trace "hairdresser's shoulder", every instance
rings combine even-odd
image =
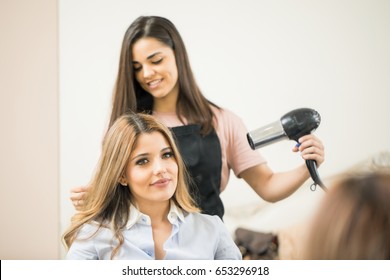
[[[217,120],[218,121],[223,120],[221,121],[228,122],[237,122],[237,121],[241,122],[241,117],[237,114],[228,108],[211,106],[211,108]]]

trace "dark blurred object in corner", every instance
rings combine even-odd
[[[270,233],[266,233],[254,231],[238,227],[235,232],[235,241],[241,252],[244,260],[273,260],[278,259],[278,240],[277,235]]]

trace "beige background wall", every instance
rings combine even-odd
[[[59,233],[59,154],[58,57],[58,6],[56,0],[0,0],[0,157],[0,259],[58,259],[60,252]]]

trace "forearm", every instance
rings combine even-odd
[[[275,202],[284,199],[296,191],[310,176],[310,174],[305,163],[296,168],[286,172],[275,173],[269,168],[267,164],[258,165],[250,168],[244,171],[240,174],[245,180],[254,190],[257,194],[265,200],[271,202]],[[317,137],[311,134],[299,138],[300,147],[294,145],[293,152],[300,152],[303,160],[315,160],[319,167],[324,160],[324,147],[321,141]]]
[[[298,167],[287,172],[283,172],[273,173],[271,169],[267,166],[257,166],[243,172],[242,176],[258,195],[263,199],[269,202],[276,202],[285,198],[286,198],[296,191],[310,176],[307,168],[305,164],[303,164]]]
[[[270,202],[276,202],[286,198],[292,194],[302,186],[310,176],[307,168],[305,164],[304,164],[292,170],[285,172],[274,173],[272,177],[268,180],[264,186],[256,186],[256,188],[264,190],[264,199]]]

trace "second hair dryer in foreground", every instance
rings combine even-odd
[[[295,140],[298,144],[298,139],[303,136],[312,133],[319,125],[321,121],[321,118],[318,112],[309,108],[300,108],[289,112],[281,117],[281,119],[277,121],[247,133],[247,138],[250,145],[253,150],[279,141],[285,139]],[[306,160],[306,164],[314,183],[312,186],[318,185],[325,190],[326,189],[319,176],[317,170],[317,166],[315,160]]]

